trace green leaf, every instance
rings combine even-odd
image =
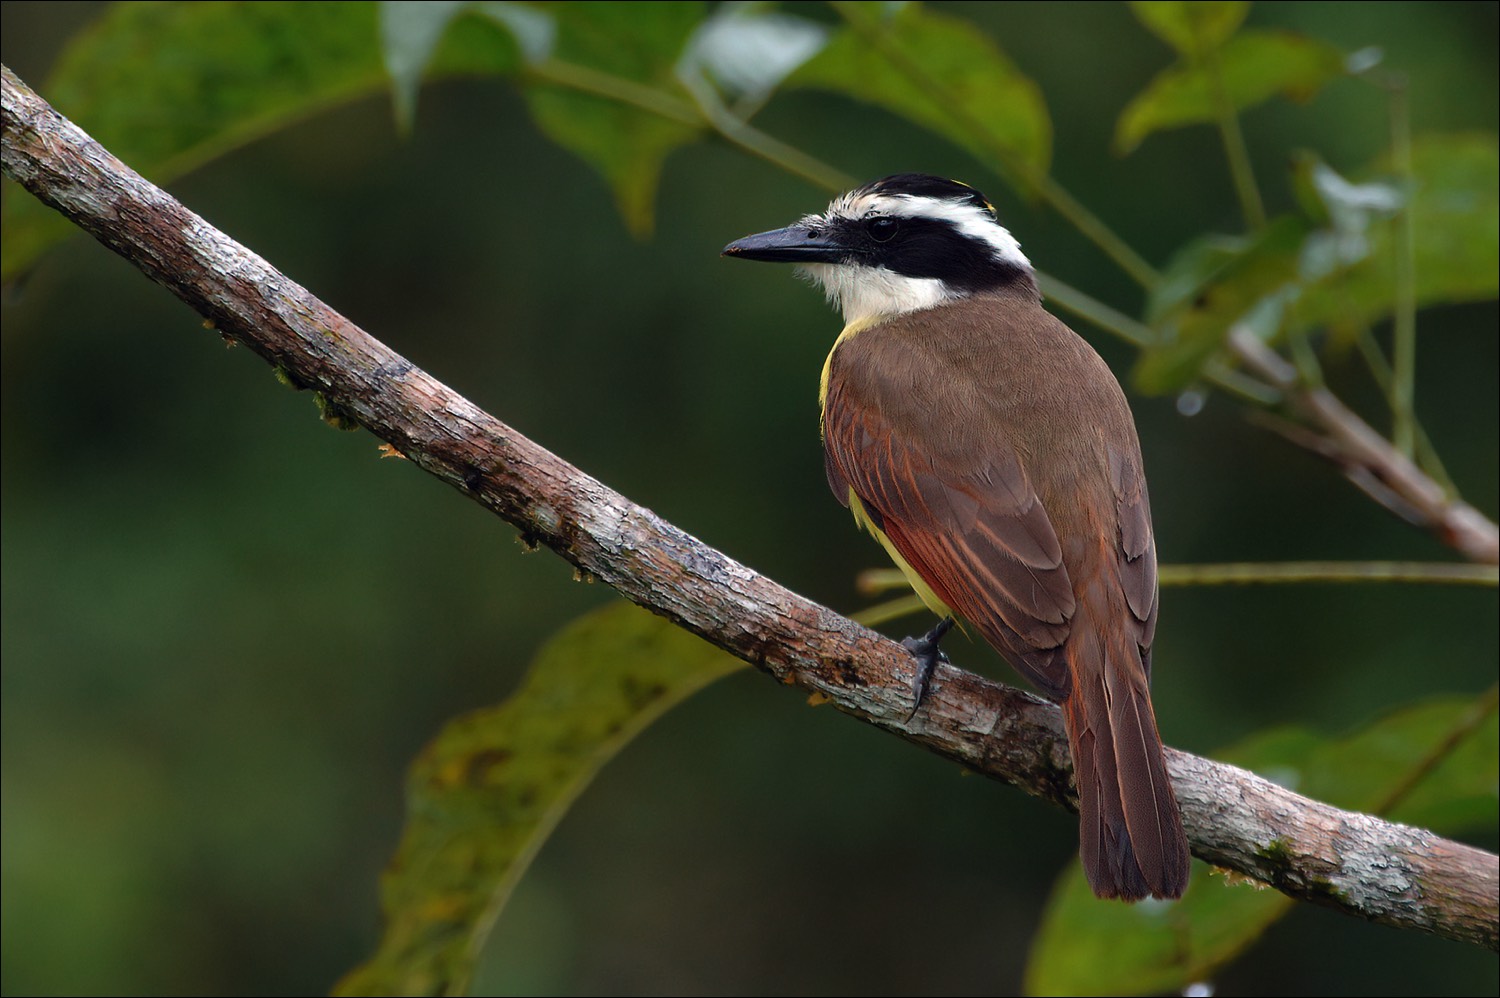
[[[1311,220],[1336,234],[1358,242],[1363,240],[1371,225],[1377,220],[1392,217],[1405,205],[1406,197],[1394,184],[1386,182],[1353,183],[1340,175],[1313,153],[1301,152],[1294,155],[1292,166],[1292,184],[1300,207]],[[1368,249],[1356,245],[1340,247],[1339,258],[1353,263],[1368,254]]]
[[[338,994],[462,994],[491,925],[541,845],[594,775],[638,733],[689,695],[743,664],[672,624],[630,604],[618,603],[587,615],[558,633],[537,655],[520,689],[507,702],[452,721],[414,763],[408,781],[408,820],[401,844],[381,884],[386,928],[376,954],[338,983]]]
[[[417,98],[423,78],[441,72],[510,72],[518,63],[514,52],[506,51],[503,59],[471,59],[472,53],[447,49],[439,60],[438,46],[453,25],[467,14],[479,14],[506,31],[527,62],[536,62],[550,56],[555,35],[555,23],[545,12],[515,3],[480,0],[384,0],[378,5],[382,56],[390,81],[398,126],[408,132],[414,123]]]
[[[472,5],[468,0],[389,0],[378,4],[382,56],[391,84],[397,123],[404,131],[410,131],[414,121],[417,97],[423,77],[439,42],[454,18]]]
[[[1184,56],[1195,58],[1210,49],[1218,47],[1238,29],[1248,12],[1250,4],[1244,0],[1231,2],[1176,0],[1132,0],[1130,8],[1141,23]]]
[[[824,47],[830,35],[828,27],[808,19],[776,11],[767,11],[754,3],[723,4],[694,34],[683,60],[683,72],[704,72],[728,97],[763,100],[795,70]]]
[[[1497,784],[1500,780],[1500,726],[1491,702],[1486,717],[1476,724],[1472,735],[1461,740],[1390,810],[1389,817],[1393,820],[1450,834],[1493,830],[1496,825]],[[1407,737],[1412,740],[1430,736],[1432,729],[1447,730],[1448,721],[1441,704],[1434,704],[1426,714],[1414,711],[1410,723],[1413,729],[1423,725],[1429,730],[1409,730]],[[1474,704],[1474,710],[1484,709],[1484,704]]]
[[[1237,110],[1249,109],[1280,93],[1294,100],[1308,100],[1330,81],[1347,72],[1347,59],[1339,49],[1325,42],[1286,32],[1272,31],[1246,31],[1232,38],[1218,55],[1217,68],[1232,106]],[[1117,123],[1114,147],[1119,154],[1130,153],[1152,132],[1218,119],[1211,70],[1203,63],[1181,62],[1163,71],[1125,107]]]
[[[1230,328],[1241,323],[1269,342],[1287,331],[1323,328],[1340,335],[1350,334],[1392,314],[1396,305],[1394,216],[1404,203],[1411,213],[1415,235],[1416,297],[1418,306],[1493,299],[1500,290],[1500,144],[1492,133],[1424,137],[1413,142],[1413,189],[1405,196],[1384,160],[1364,172],[1361,182],[1349,182],[1317,160],[1304,155],[1296,163],[1293,186],[1311,218],[1283,216],[1254,238],[1211,236],[1194,241],[1175,255],[1147,303],[1147,321],[1158,331],[1159,340],[1142,353],[1132,374],[1141,391],[1157,394],[1179,391],[1198,378],[1204,364],[1218,353]]]
[[[378,45],[376,7],[371,3],[130,3],[114,4],[66,46],[44,91],[51,103],[137,171],[162,184],[211,159],[333,105],[377,92],[386,82]],[[32,197],[6,185],[2,278],[8,281],[31,265],[47,247],[76,229]],[[510,36],[486,23],[469,19],[450,33],[431,62],[434,72],[507,71],[518,62]]]
[[[491,20],[508,30],[523,51],[535,45],[535,37],[540,31],[542,48],[550,47],[550,23],[542,13],[514,4],[477,2],[473,0],[387,0],[378,4],[381,51],[390,82],[398,126],[409,132],[414,122],[417,97],[423,78],[442,71],[509,72],[517,66],[514,50],[497,46],[475,59],[476,52],[449,48],[438,58],[438,46],[454,23],[475,10],[487,14]]]
[[[1408,197],[1415,242],[1415,293],[1418,306],[1486,300],[1500,295],[1500,143],[1493,133],[1424,136],[1414,139],[1412,188]],[[1346,267],[1326,267],[1302,294],[1290,318],[1301,328],[1325,326],[1336,332],[1353,332],[1391,315],[1395,307],[1396,230],[1388,212],[1369,215],[1360,233],[1369,251]],[[1362,172],[1365,186],[1382,178],[1388,186],[1395,186],[1391,162],[1384,160]]]
[[[1352,810],[1385,809],[1397,795],[1401,798],[1391,815],[1395,820],[1434,819],[1427,827],[1442,833],[1496,826],[1497,736],[1494,689],[1477,698],[1448,698],[1400,710],[1345,738],[1332,740],[1298,728],[1282,728],[1258,735],[1219,755],[1300,793]],[[1059,880],[1033,947],[1026,980],[1027,994],[1140,994],[1174,992],[1204,978],[1245,949],[1295,904],[1289,897],[1241,879],[1215,879],[1206,865],[1197,861],[1187,894],[1178,903],[1146,902],[1132,906],[1094,899],[1076,862]]]
[[[1185,898],[1173,903],[1149,900],[1130,905],[1095,898],[1076,862],[1060,879],[1049,900],[1040,931],[1033,943],[1023,985],[1026,995],[1137,995],[1179,993],[1189,984],[1202,980],[1243,950],[1294,905],[1284,894],[1244,881],[1232,884],[1211,875],[1206,864],[1196,861]]]
[[[527,101],[542,132],[592,165],[609,183],[626,224],[636,235],[647,235],[652,228],[655,196],[663,163],[671,151],[696,139],[702,126],[690,126],[606,97],[537,81],[527,89]],[[576,1],[551,4],[545,9],[555,17],[558,31],[554,55],[560,62],[582,67],[587,71],[679,96],[684,93],[675,76],[675,66],[704,11],[700,3],[647,2],[622,4]]]
[[[1023,178],[1046,173],[1051,155],[1052,127],[1040,89],[1014,65],[993,40],[969,22],[928,11],[915,4],[902,6],[889,18],[881,17],[882,4],[835,4],[850,22],[832,38],[825,48],[788,78],[788,85],[830,90],[876,105],[943,136],[988,164],[997,160]]]
[[[1411,791],[1398,802],[1400,810],[1411,807],[1421,787],[1425,801],[1435,795],[1466,798],[1477,796],[1489,802],[1488,824],[1496,823],[1496,779],[1500,774],[1500,763],[1488,749],[1496,744],[1497,731],[1494,690],[1477,697],[1446,697],[1399,709],[1341,739],[1332,739],[1301,728],[1285,727],[1258,734],[1221,753],[1225,760],[1249,769],[1289,789],[1342,808],[1380,813],[1390,809],[1390,796],[1400,788]],[[1473,826],[1438,825],[1431,829],[1448,834]],[[1422,782],[1408,788],[1407,781],[1414,770],[1422,774]]]
[[[1211,236],[1196,240],[1177,253],[1164,272],[1161,284],[1152,292],[1147,307],[1148,322],[1158,331],[1159,340],[1141,353],[1132,374],[1136,387],[1149,394],[1163,394],[1182,390],[1197,379],[1204,364],[1217,353],[1232,326],[1245,321],[1267,339],[1279,332],[1285,307],[1298,291],[1298,254],[1311,227],[1303,219],[1288,216],[1276,220],[1254,238]]]

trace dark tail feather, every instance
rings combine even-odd
[[[1073,652],[1072,688],[1063,706],[1074,762],[1079,795],[1081,857],[1088,881],[1098,897],[1137,900],[1149,895],[1161,898],[1181,897],[1189,875],[1189,855],[1178,806],[1166,770],[1143,667],[1138,658],[1120,663],[1094,641],[1079,641]]]

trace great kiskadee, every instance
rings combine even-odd
[[[1034,270],[983,194],[964,184],[924,174],[900,174],[860,186],[789,227],[736,240],[722,251],[727,257],[796,263],[841,308],[845,322],[823,367],[820,392],[826,475],[835,495],[880,542],[941,622],[923,639],[904,642],[918,655],[917,709],[938,655],[937,642],[959,614],[984,636],[1021,674],[1062,707],[1076,772],[1083,868],[1096,895],[1127,899],[1180,897],[1188,879],[1188,849],[1149,695],[1152,642],[1158,607],[1156,554],[1139,442],[1124,394],[1106,364],[1085,341],[1043,308]]]

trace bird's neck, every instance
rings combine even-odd
[[[827,356],[821,372],[819,398],[820,412],[826,407],[829,379],[834,354],[842,344],[864,330],[870,328],[889,316],[877,313],[864,316],[848,321],[836,339]]]
[[[907,276],[885,268],[846,264],[809,264],[800,268],[804,274],[822,287],[828,299],[842,312],[847,328],[879,318],[934,307],[963,296],[965,292],[940,279]]]

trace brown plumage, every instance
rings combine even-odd
[[[911,172],[884,177],[836,197],[825,213],[731,242],[722,252],[734,258],[799,264],[840,307],[846,323],[823,370],[823,422],[827,476],[835,494],[881,540],[943,622],[921,641],[906,641],[922,665],[915,693],[918,706],[948,614],[966,617],[1021,673],[1062,706],[1077,774],[1083,867],[1096,894],[1127,899],[1180,896],[1188,881],[1188,851],[1149,697],[1150,651],[1158,609],[1155,551],[1139,446],[1127,402],[1111,372],[1085,342],[1042,308],[1031,264],[983,194],[961,182]]]
[[[1081,855],[1089,883],[1101,898],[1180,897],[1188,878],[1188,851],[1149,696],[1151,646],[1157,615],[1156,555],[1138,440],[1124,395],[1102,359],[1075,333],[1042,309],[1033,283],[1025,278],[929,308],[887,317],[840,339],[829,360],[823,422],[828,482],[842,503],[856,498],[908,564],[947,606],[968,620],[1016,669],[1062,707],[1075,763],[1081,824]]]

